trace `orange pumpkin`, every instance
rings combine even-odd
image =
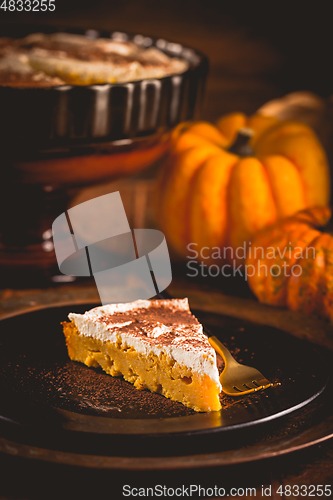
[[[333,322],[333,235],[319,231],[318,227],[326,225],[331,216],[331,210],[327,207],[315,207],[301,212],[259,232],[256,236],[249,251],[246,262],[249,283],[250,287],[260,302],[273,305],[287,307],[292,310],[308,314],[313,314]]]
[[[230,257],[235,257],[235,249],[250,241],[255,233],[279,219],[311,206],[327,206],[329,199],[329,169],[325,153],[314,132],[306,124],[290,121],[280,121],[272,117],[257,115],[247,118],[243,113],[235,113],[219,119],[217,126],[204,122],[184,123],[177,127],[172,136],[173,146],[161,176],[158,191],[157,217],[171,249],[183,259],[188,255],[188,243],[195,243],[199,253],[206,248],[233,248]]]

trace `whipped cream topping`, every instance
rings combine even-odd
[[[198,321],[191,313],[189,308],[188,299],[173,299],[171,300],[140,300],[130,303],[104,305],[88,311],[83,314],[69,313],[69,319],[75,323],[81,335],[115,343],[120,339],[124,347],[131,346],[137,351],[146,355],[152,352],[158,356],[163,352],[180,364],[190,368],[201,375],[206,374],[220,387],[219,376],[216,359],[216,354],[203,331],[202,325]]]

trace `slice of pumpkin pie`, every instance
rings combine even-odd
[[[69,313],[70,322],[63,323],[69,357],[73,360],[81,362],[90,367],[100,367],[107,373],[113,376],[123,376],[125,380],[133,384],[138,389],[148,389],[187,406],[197,411],[214,411],[220,409],[219,393],[221,389],[215,351],[210,345],[201,325],[191,313],[187,299],[173,299],[169,300],[140,300],[130,303],[104,305],[81,314]]]

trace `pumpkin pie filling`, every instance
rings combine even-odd
[[[221,390],[215,352],[202,330],[202,326],[190,312],[187,299],[180,299],[151,301],[141,300],[132,303],[102,306],[91,310],[82,315],[73,313],[69,315],[70,322],[63,323],[69,357],[73,360],[81,362],[90,367],[100,367],[107,373],[113,376],[121,376],[138,389],[147,389],[179,402],[197,411],[216,411],[220,409],[219,394]]]

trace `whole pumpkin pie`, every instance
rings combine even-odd
[[[169,75],[182,73],[188,69],[188,61],[175,57],[170,57],[156,47],[146,47],[128,40],[101,38],[93,38],[83,35],[59,32],[51,34],[34,33],[20,39],[0,38],[0,86],[6,86],[24,88],[29,87],[51,87],[68,84],[77,85],[88,85],[108,83],[121,83],[153,78],[162,78]]]
[[[62,323],[69,355],[72,360],[81,362],[90,367],[100,367],[107,373],[113,376],[121,376],[138,389],[148,389],[187,406],[197,411],[212,411],[220,409],[219,395],[221,388],[215,351],[210,345],[201,325],[190,311],[187,299],[174,299],[170,300],[140,300],[131,303],[106,305],[92,309],[83,314],[69,313],[70,322]]]

